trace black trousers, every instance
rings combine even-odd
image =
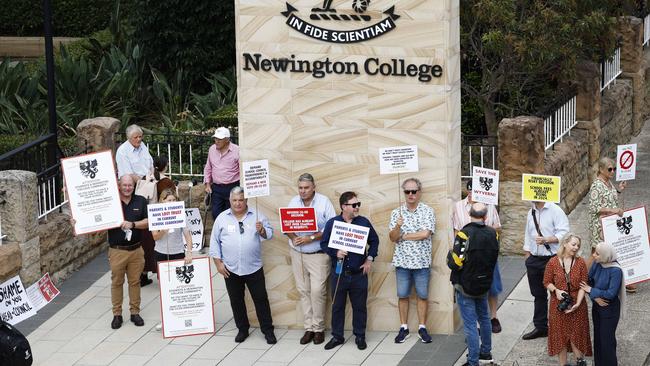
[[[229,297],[235,323],[238,329],[247,331],[250,327],[248,318],[244,295],[245,285],[252,297],[262,333],[272,332],[274,328],[272,323],[272,319],[269,301],[265,286],[265,279],[262,267],[259,270],[250,274],[241,276],[235,274],[231,272],[228,278],[225,278],[225,284]]]
[[[594,366],[603,366],[618,365],[616,351],[617,343],[615,335],[620,316],[620,302],[617,297],[615,300],[610,302],[608,306],[602,307],[593,301],[592,312],[592,316],[594,328]]]
[[[211,186],[212,192],[211,197],[211,201],[212,207],[211,207],[213,218],[216,219],[219,214],[224,211],[230,208],[230,204],[229,200],[230,194],[230,190],[235,187],[240,185],[240,181],[238,181],[228,184],[216,184],[212,183]]]
[[[543,286],[544,271],[549,260],[555,256],[535,256],[531,255],[526,260],[527,276],[531,293],[534,298],[534,310],[533,323],[536,329],[547,330],[548,328],[548,296],[547,289]]]
[[[340,341],[344,341],[345,309],[348,296],[352,307],[352,316],[353,334],[359,338],[365,338],[367,318],[368,276],[361,273],[347,275],[343,272],[340,276],[335,273],[335,269],[332,269],[330,280],[333,299],[332,304],[332,336]],[[336,294],[333,293],[336,289]]]

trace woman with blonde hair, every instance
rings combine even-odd
[[[192,244],[191,235],[188,228],[172,230],[156,230],[152,231],[152,235],[155,241],[154,253],[157,262],[169,260],[184,259],[186,264],[190,264],[192,260]],[[176,194],[172,189],[164,189],[159,196],[159,203],[179,201]]]
[[[568,233],[562,238],[556,258],[549,260],[544,273],[544,285],[552,294],[549,309],[548,351],[551,356],[558,355],[560,366],[567,365],[567,351],[573,352],[576,358],[576,366],[587,366],[586,361],[583,357],[592,355],[587,304],[584,300],[585,292],[579,285],[587,280],[587,267],[584,260],[578,255],[581,243],[580,237],[572,233]]]
[[[618,256],[613,246],[601,241],[596,247],[593,255],[594,263],[588,273],[588,283],[581,282],[580,286],[582,290],[589,294],[593,304],[592,309],[592,318],[594,326],[594,364],[606,366],[617,365],[616,347],[617,343],[615,335],[620,316],[623,312],[625,301],[625,292],[623,284],[623,271],[617,260]]]

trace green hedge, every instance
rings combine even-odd
[[[51,0],[53,15],[53,31],[55,37],[81,37],[106,28],[109,24],[111,14],[118,0]],[[43,36],[43,9],[42,0],[0,0],[0,36]],[[132,11],[132,4],[134,0],[120,0],[122,14]]]
[[[34,136],[20,135],[0,135],[0,155],[6,153],[23,145],[39,138]],[[70,156],[75,154],[78,152],[77,141],[77,137],[60,137],[58,141],[59,145],[63,152],[65,156]]]

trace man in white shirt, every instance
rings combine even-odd
[[[527,216],[524,246],[528,281],[531,293],[534,297],[534,314],[533,321],[535,328],[530,332],[523,335],[521,339],[528,340],[548,336],[548,301],[547,290],[543,284],[544,271],[549,260],[557,254],[560,240],[570,231],[568,217],[560,207],[553,203],[535,201]]]
[[[288,233],[292,267],[297,289],[300,295],[303,313],[305,333],[300,340],[300,344],[306,344],[312,341],[316,345],[324,342],[325,319],[327,286],[330,270],[330,258],[321,250],[320,243],[322,232],[328,220],[336,215],[333,205],[327,197],[315,191],[315,182],[313,176],[307,172],[298,177],[298,185],[299,195],[293,197],[287,207],[313,207],[316,214],[318,228],[318,232]]]
[[[115,155],[118,174],[118,179],[127,174],[133,175],[134,183],[146,176],[153,173],[153,159],[150,154],[146,145],[143,141],[143,131],[139,126],[134,124],[127,127],[126,132],[127,141],[121,144],[117,150]]]

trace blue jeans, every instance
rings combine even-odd
[[[493,279],[492,284],[489,291],[489,296],[495,297],[499,295],[503,290],[502,280],[501,279],[499,266],[497,261],[494,270],[493,275]]]
[[[456,290],[456,299],[463,322],[463,328],[466,339],[466,343],[468,348],[468,355],[467,357],[469,365],[479,365],[479,353],[491,353],[491,337],[492,329],[489,314],[487,296],[480,298],[474,298],[468,297]],[[476,325],[478,320],[481,329],[480,336],[480,348],[479,345],[479,333]]]
[[[420,299],[428,299],[428,291],[430,275],[430,268],[410,269],[400,267],[396,267],[396,285],[398,298],[407,298],[410,296],[412,284],[415,284],[415,288],[417,295]]]
[[[344,341],[345,308],[348,296],[352,307],[352,316],[353,334],[357,337],[365,338],[366,325],[367,321],[367,311],[366,304],[368,292],[368,276],[360,273],[348,275],[341,273],[339,281],[334,269],[332,269],[331,277],[331,287],[333,299],[332,304],[332,336],[340,341]],[[338,288],[334,294],[337,284],[338,279]]]

